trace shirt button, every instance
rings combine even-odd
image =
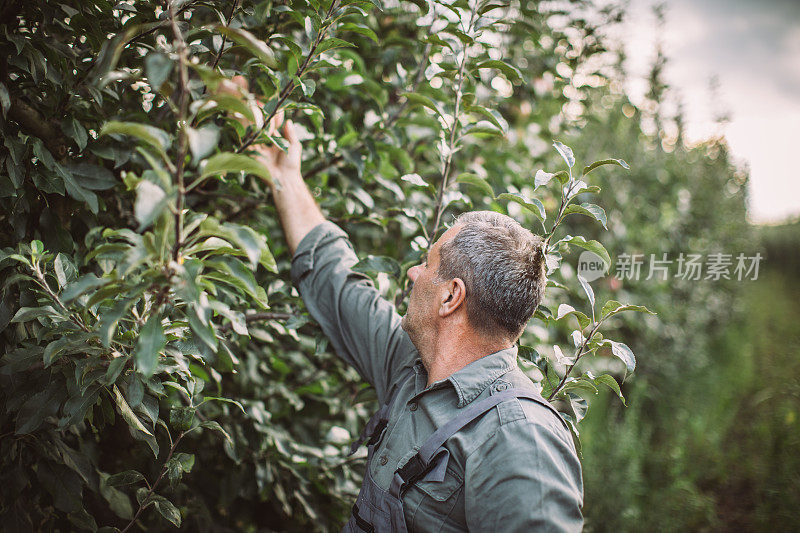
[[[380,457],[379,461],[382,466],[385,466],[388,462],[388,457],[385,455],[384,455]]]
[[[498,391],[504,391],[508,389],[508,384],[502,382],[495,385],[495,390]]]
[[[418,407],[418,405],[416,402],[412,402],[409,407],[410,411],[416,411]]]

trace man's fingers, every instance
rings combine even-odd
[[[294,126],[293,122],[291,120],[287,120],[284,125],[284,137],[288,140],[290,144],[294,144],[299,142]]]
[[[249,90],[249,83],[247,79],[243,76],[241,75],[237,75],[230,79],[232,80],[235,84],[245,90]]]
[[[280,109],[276,114],[270,121],[269,130],[268,135],[272,136],[276,135],[280,126],[283,122],[284,118],[284,110]]]

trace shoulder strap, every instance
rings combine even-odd
[[[405,379],[401,379],[388,400],[379,410],[375,412],[369,420],[359,436],[352,442],[348,456],[354,454],[365,440],[370,436],[370,443],[377,437],[386,425],[388,421],[388,417],[395,400],[398,395],[399,391],[406,382],[414,376],[414,372],[412,370]]]
[[[470,405],[464,409],[455,417],[434,432],[425,442],[414,456],[401,468],[397,472],[405,490],[426,474],[431,464],[431,460],[437,451],[449,438],[471,422],[502,402],[514,398],[522,398],[529,399],[544,406],[552,411],[568,430],[566,423],[558,412],[538,393],[518,388],[513,388],[498,393]]]
[[[418,453],[426,463],[430,461],[436,451],[453,435],[472,421],[502,402],[512,398],[525,398],[536,402],[546,407],[556,414],[561,422],[568,428],[565,422],[553,407],[537,393],[518,388],[512,388],[493,395],[469,406],[432,434],[422,446]]]

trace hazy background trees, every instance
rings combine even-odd
[[[797,376],[796,225],[762,232],[745,223],[747,173],[734,165],[723,138],[685,146],[681,116],[663,116],[663,56],[654,60],[648,103],[635,107],[620,90],[625,73],[604,32],[622,17],[621,6],[588,2],[273,2],[153,1],[108,3],[97,1],[8,3],[0,13],[1,169],[0,335],[5,349],[0,368],[0,442],[3,491],[0,506],[4,527],[18,531],[108,527],[229,531],[338,529],[359,486],[363,458],[346,458],[347,445],[374,407],[374,395],[331,352],[288,281],[289,256],[257,165],[245,155],[258,130],[243,130],[232,114],[265,119],[282,106],[302,129],[304,148],[303,171],[325,211],[350,234],[363,261],[360,266],[403,311],[404,274],[451,215],[474,207],[506,211],[537,232],[550,231],[561,201],[559,176],[537,189],[534,175],[567,168],[552,140],[572,146],[579,169],[595,160],[620,157],[632,168],[605,165],[593,171],[576,201],[604,208],[564,219],[555,236],[578,235],[604,244],[613,262],[622,254],[743,253],[767,256],[758,280],[616,280],[613,272],[591,284],[598,299],[646,305],[658,315],[631,313],[613,317],[604,335],[627,344],[637,355],[637,370],[621,384],[627,408],[597,375],[627,376],[625,366],[606,344],[578,364],[561,407],[576,422],[586,399],[590,407],[579,427],[586,481],[586,530],[747,529],[796,525],[798,461]],[[570,346],[575,314],[556,319],[560,303],[590,314],[575,268],[586,241],[576,239],[554,251],[547,299],[522,338],[525,369],[546,388],[565,371],[552,345]],[[224,83],[238,73],[249,78],[252,92],[230,97]]]

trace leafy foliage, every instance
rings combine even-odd
[[[173,528],[212,530],[338,528],[358,488],[360,464],[345,457],[348,442],[375,406],[354,372],[337,362],[288,281],[289,257],[264,182],[271,179],[267,169],[248,154],[253,142],[286,145],[265,127],[279,110],[292,114],[305,133],[304,173],[331,218],[348,229],[364,259],[358,264],[402,310],[407,271],[434,241],[448,214],[479,207],[505,211],[546,236],[551,293],[549,300],[563,302],[573,280],[562,277],[561,258],[573,247],[591,250],[611,263],[603,244],[572,231],[573,213],[607,224],[607,211],[584,197],[601,192],[585,175],[609,162],[627,168],[622,160],[589,161],[580,176],[572,149],[558,141],[549,153],[541,140],[559,136],[568,79],[552,76],[552,69],[592,75],[591,58],[605,51],[595,30],[609,15],[579,1],[565,13],[543,3],[314,1],[293,3],[184,1],[35,3],[4,7],[0,94],[3,112],[0,193],[2,231],[0,333],[6,348],[0,369],[3,492],[0,514],[8,530]],[[521,365],[566,412],[575,431],[586,412],[586,395],[604,386],[623,396],[612,374],[576,373],[587,356],[605,349],[622,360],[610,372],[619,376],[636,365],[627,345],[603,337],[599,329],[619,311],[646,309],[610,302],[601,306],[587,282],[577,283],[589,301],[553,316],[546,301],[523,339]],[[573,329],[574,355],[536,340],[542,325],[555,333]],[[251,91],[230,88],[236,73],[249,78]]]

